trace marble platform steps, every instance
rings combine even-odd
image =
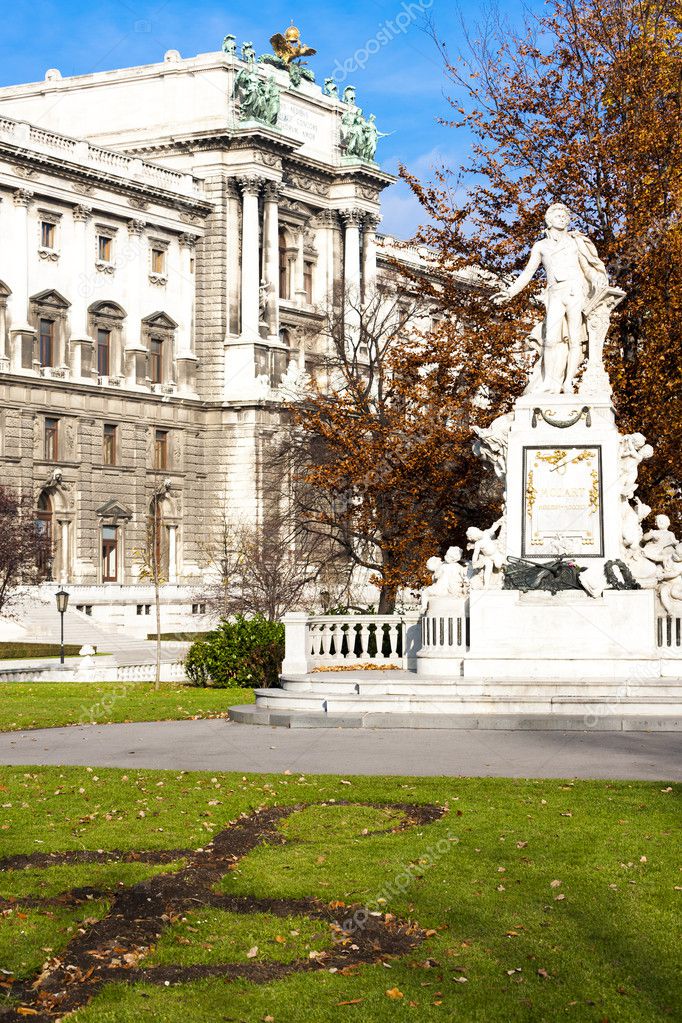
[[[477,680],[416,677],[412,672],[320,673],[282,678],[282,688],[256,690],[256,705],[230,708],[230,719],[246,723],[300,727],[377,727],[553,729],[603,731],[620,730],[682,730],[682,680],[654,678],[628,681],[590,680],[569,683],[565,680]]]

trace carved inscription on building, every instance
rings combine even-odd
[[[320,145],[320,117],[311,111],[282,98],[278,119],[278,127],[286,134],[298,139],[307,144],[314,145]]]
[[[524,519],[522,556],[526,558],[549,557],[561,554],[574,557],[603,556],[602,517],[601,447],[597,446],[579,446],[575,447],[524,447]]]

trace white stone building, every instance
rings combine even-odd
[[[341,121],[350,106],[304,78],[296,86],[283,69],[220,52],[184,59],[171,50],[159,64],[66,78],[51,69],[43,82],[0,88],[0,464],[3,482],[35,494],[37,513],[53,540],[52,578],[70,584],[81,606],[102,608],[114,602],[142,612],[135,549],[142,545],[153,494],[162,492],[162,556],[178,602],[188,602],[202,572],[202,540],[216,509],[255,521],[262,512],[262,452],[279,424],[283,376],[312,365],[324,312],[351,287],[365,290],[389,270],[390,240],[377,237],[381,191],[394,180],[372,161],[345,154]],[[235,76],[245,69],[255,82],[275,84],[279,107],[274,125],[248,117],[235,94]]]

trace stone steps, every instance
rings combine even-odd
[[[586,721],[585,715],[561,713],[546,714],[536,713],[487,713],[480,715],[469,713],[448,713],[360,712],[349,710],[343,713],[328,713],[310,710],[306,711],[266,709],[258,705],[246,705],[229,708],[229,716],[234,722],[273,727],[304,728],[439,729],[478,730],[589,731],[607,732],[620,731],[682,731],[682,716],[660,715],[655,712],[644,715],[618,713]]]
[[[400,677],[386,678],[367,677],[367,673],[359,673],[351,677],[283,677],[280,689],[293,697],[308,694],[331,700],[341,696],[366,697],[420,698],[453,699],[488,697],[498,699],[527,699],[536,700],[560,698],[572,699],[597,698],[664,698],[673,700],[682,697],[682,683],[673,679],[651,678],[634,678],[630,682],[600,679],[596,681],[586,680],[569,682],[559,679],[524,681],[509,679],[491,679],[487,680],[437,677],[433,678]]]
[[[639,676],[628,682],[609,679],[571,681],[554,677],[537,680],[447,678],[418,676],[408,671],[373,673],[359,671],[351,673],[320,673],[282,677],[281,688],[256,690],[256,707],[234,709],[235,720],[292,727],[408,727],[509,728],[557,728],[595,730],[610,730],[629,727],[676,730],[682,726],[682,679]]]

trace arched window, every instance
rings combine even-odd
[[[54,512],[53,503],[48,493],[44,490],[38,499],[36,518],[36,530],[46,543],[41,551],[38,566],[40,578],[48,581],[52,579],[52,566],[54,554]]]

